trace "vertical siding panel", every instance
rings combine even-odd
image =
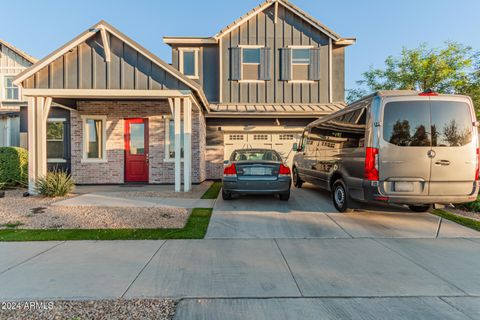
[[[231,33],[221,39],[222,45],[222,59],[221,63],[222,63],[221,71],[222,73],[220,81],[222,81],[222,91],[221,93],[223,102],[232,102],[231,96],[231,92],[232,88],[231,89],[230,72],[230,57],[231,37]]]
[[[283,6],[279,5],[278,10],[278,19],[276,24],[274,24],[275,30],[275,57],[276,55],[275,64],[275,102],[280,103],[284,102],[284,81],[280,81],[280,49],[284,47],[285,43],[284,39],[284,30],[285,10]]]
[[[251,19],[246,23],[245,23],[238,28],[239,32],[238,37],[239,44],[244,45],[250,44],[250,38],[249,31],[250,23]],[[248,102],[250,88],[250,84],[246,83],[237,83],[238,85],[238,97],[236,101],[237,102],[241,102],[243,103]]]
[[[343,102],[345,97],[344,96],[345,88],[344,73],[345,63],[344,59],[344,55],[345,47],[334,47],[332,54],[332,64],[333,68],[332,72],[333,90],[333,102]]]
[[[137,61],[137,52],[131,47],[124,43],[124,47],[123,51],[124,57],[122,64],[123,74],[123,89],[135,89],[135,69]]]
[[[163,70],[159,67],[156,65],[152,65],[151,82],[151,89],[154,90],[164,89],[164,86],[161,84],[163,84],[165,80]]]
[[[144,90],[148,90],[148,76],[151,72],[151,61],[142,55],[138,55],[138,59],[137,78],[136,85],[135,89]]]
[[[71,89],[78,88],[78,48],[74,48],[74,49],[67,53],[66,52],[65,59],[65,85],[67,89]]]
[[[85,89],[92,89],[92,55],[90,47],[84,43],[79,45],[79,52],[80,70],[80,75],[81,79],[80,84],[80,88]]]
[[[120,89],[122,85],[121,82],[122,81],[121,76],[121,68],[123,53],[123,42],[117,38],[111,35],[111,42],[110,40],[111,48],[111,59],[108,78],[109,82],[108,85],[109,89]]]
[[[41,88],[45,89],[48,88],[49,84],[49,70],[48,66],[40,70],[37,74],[37,88]]]
[[[262,12],[257,15],[257,43],[260,45],[266,46],[266,41],[265,37],[266,33],[266,17],[264,12]],[[268,82],[262,82],[257,85],[257,93],[256,91],[257,98],[255,102],[258,103],[265,103],[266,99],[266,87],[268,87]],[[271,51],[267,51],[270,55],[271,57]]]
[[[239,102],[240,100],[241,84],[237,81],[230,81],[231,87],[231,101],[235,103]],[[237,28],[237,29],[231,32],[231,38],[230,47],[236,47],[240,44],[242,44],[241,39],[241,32],[239,32],[240,28]],[[232,63],[231,60],[230,63]]]
[[[293,21],[293,17],[292,13],[288,10],[284,10],[285,14],[284,23],[283,22],[284,30],[284,47],[288,47],[288,46],[293,44],[293,30],[292,26],[294,22]],[[284,85],[283,102],[287,103],[291,103],[293,101],[292,97],[293,85],[287,81],[283,81]]]
[[[267,9],[265,16],[265,43],[267,47],[271,48],[270,53],[271,57],[270,68],[270,74],[271,80],[266,82],[265,99],[265,103],[273,103],[275,100],[275,85],[277,81],[277,77],[276,68],[278,68],[277,63],[278,65],[277,53],[278,51],[275,45],[275,24],[274,24],[272,7]]]
[[[176,48],[172,48],[172,66],[178,70],[179,70],[179,50]]]
[[[63,76],[64,72],[63,71],[63,56],[54,61],[51,65],[50,78],[50,87],[52,88],[59,89],[63,89],[63,80],[64,82]]]
[[[103,47],[99,46],[100,39],[97,38],[95,43],[93,43],[92,52],[92,56],[93,72],[92,76],[93,80],[93,85],[95,89],[107,89],[106,78],[107,78],[106,73],[106,64],[104,55],[104,51]],[[100,36],[99,32],[97,36]]]
[[[329,77],[328,72],[328,45],[321,45],[320,56],[322,69],[320,70],[321,76],[319,92],[320,102],[324,103],[328,103],[329,99],[328,98],[328,81]]]

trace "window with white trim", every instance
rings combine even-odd
[[[256,48],[243,47],[242,50],[242,80],[260,80],[260,48],[256,47]]]
[[[54,160],[63,161],[65,157],[65,150],[64,146],[65,138],[65,123],[66,119],[48,119],[47,124],[47,134],[46,132],[47,140],[47,159],[50,161]]]
[[[179,61],[180,71],[189,78],[198,79],[199,75],[199,69],[198,65],[199,63],[199,48],[179,48]]]
[[[165,156],[166,160],[173,159],[175,158],[175,127],[174,120],[169,118],[170,119],[166,119],[165,142],[165,151],[166,149]],[[183,121],[181,121],[180,126],[181,155],[181,159],[183,159],[184,155],[184,126]]]
[[[19,90],[18,86],[14,85],[13,82],[15,76],[5,76],[4,79],[4,99],[7,100],[19,100]]]
[[[82,160],[87,162],[106,161],[106,116],[82,116],[83,120],[83,158]]]
[[[310,60],[310,52],[311,52],[310,48],[292,48],[291,62],[292,72],[292,80],[297,81],[305,81],[309,80],[309,69],[311,61]]]

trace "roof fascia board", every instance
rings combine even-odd
[[[163,39],[164,43],[169,45],[172,44],[217,44],[218,40],[214,38],[205,38],[185,37],[163,37]]]
[[[17,48],[11,44],[5,41],[0,39],[0,45],[3,45],[17,54],[32,64],[38,61],[37,59],[33,57],[21,50]]]

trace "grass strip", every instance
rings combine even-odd
[[[222,187],[222,182],[214,182],[209,188],[202,196],[201,199],[217,199],[219,193]]]
[[[184,228],[178,229],[14,229],[0,230],[0,241],[56,241],[79,240],[150,240],[173,239],[203,239],[206,233],[212,212],[212,208],[194,208]]]
[[[436,209],[432,211],[432,213],[438,216],[452,221],[469,228],[473,229],[477,231],[480,231],[480,221],[457,215],[443,210],[437,209]]]

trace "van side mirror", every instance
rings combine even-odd
[[[224,160],[224,162],[223,162],[225,165],[229,163],[229,160]]]

